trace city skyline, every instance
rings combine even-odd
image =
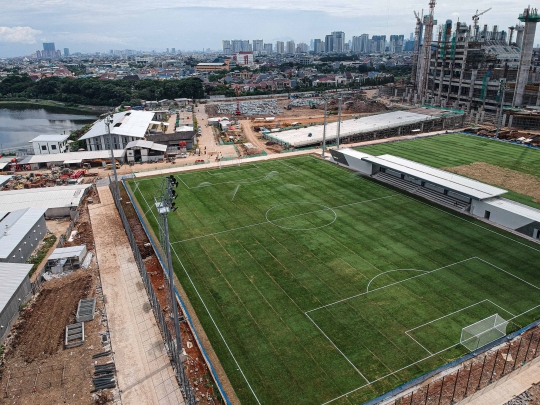
[[[237,0],[223,1],[200,1],[197,7],[191,7],[187,1],[181,0],[172,5],[168,2],[157,0],[150,4],[137,0],[119,15],[114,7],[102,0],[89,3],[76,3],[66,0],[56,0],[52,2],[38,2],[34,0],[24,0],[3,5],[3,18],[0,23],[0,57],[11,57],[29,55],[40,49],[43,42],[56,42],[58,49],[69,48],[72,52],[106,52],[110,49],[136,49],[144,51],[164,51],[167,47],[185,51],[193,51],[207,49],[220,50],[222,38],[264,38],[264,43],[286,42],[292,40],[296,43],[306,43],[315,38],[322,38],[331,32],[344,31],[348,40],[367,32],[371,35],[386,35],[387,41],[391,35],[405,35],[406,39],[414,29],[415,21],[413,11],[427,10],[427,2],[414,1],[404,5],[396,0],[388,0],[386,5],[374,4],[365,5],[348,0],[338,0],[322,2],[304,0],[292,3],[281,0],[262,5],[253,4],[247,5]],[[507,26],[518,22],[517,17],[525,5],[482,1],[473,5],[460,0],[451,4],[441,3],[436,6],[435,14],[440,22],[450,19],[455,23],[459,20],[471,24],[471,17],[477,9],[494,8],[481,18],[480,24],[497,25],[506,30]]]

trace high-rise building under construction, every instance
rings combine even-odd
[[[488,112],[496,112],[502,105],[510,107],[540,106],[540,59],[534,57],[533,43],[537,23],[540,19],[536,9],[528,8],[517,18],[524,24],[509,28],[510,34],[496,26],[489,30],[486,24],[481,29],[478,24],[480,13],[472,17],[474,23],[471,27],[462,21],[455,24],[448,20],[439,27],[437,38],[432,38],[433,28],[437,23],[433,18],[433,11],[436,1],[430,0],[430,14],[421,18],[417,15],[416,45],[413,57],[413,71],[411,75],[412,88],[408,89],[406,97],[412,102],[470,111],[481,110]],[[422,44],[421,32],[425,34]]]

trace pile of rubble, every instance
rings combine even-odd
[[[300,99],[295,99],[290,102],[289,105],[291,107],[303,107],[315,105],[322,105],[324,104],[324,100],[319,98],[315,98],[311,99],[299,98]]]
[[[508,128],[503,128],[499,131],[498,138],[501,139],[515,142],[519,142],[523,144],[529,144],[535,146],[540,146],[540,135],[524,131],[517,130]],[[496,135],[496,127],[489,125],[485,125],[474,128],[469,128],[468,130],[482,136],[495,137]]]
[[[4,186],[2,190],[12,190],[48,187],[71,184],[78,184],[82,182],[85,175],[87,175],[86,170],[78,170],[74,171],[66,168],[64,169],[54,169],[49,173],[36,173],[32,172],[26,175],[17,174],[13,176],[11,180]]]
[[[252,101],[246,101],[240,102],[240,110],[243,115],[274,115],[281,114],[282,112],[278,105],[277,100],[256,100]],[[222,103],[218,105],[218,115],[235,115],[237,108],[237,103]]]

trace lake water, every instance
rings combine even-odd
[[[17,106],[4,107],[0,105],[0,151],[10,149],[30,146],[29,141],[39,135],[44,134],[68,134],[73,131],[93,122],[97,119],[97,115],[92,115],[76,112],[59,107],[40,106],[26,105],[22,104]]]

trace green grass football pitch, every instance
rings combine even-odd
[[[454,167],[479,162],[483,162],[532,175],[540,179],[540,150],[475,136],[460,134],[450,134],[439,136],[359,147],[357,149],[363,152],[374,155],[390,154],[408,159],[434,167]],[[510,191],[502,197],[511,199],[540,209],[540,204],[534,202],[532,197]]]
[[[242,404],[358,404],[380,394],[469,352],[460,342],[462,328],[494,314],[523,327],[540,317],[539,271],[540,253],[538,246],[505,232],[406,195],[315,157],[308,156],[177,174],[178,210],[168,216],[175,270]],[[163,177],[129,180],[130,188],[155,233],[159,234],[153,199]]]

